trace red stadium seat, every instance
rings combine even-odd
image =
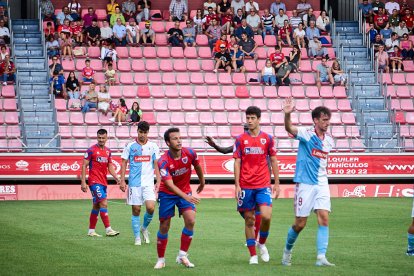
[[[158,60],[154,59],[148,59],[147,61],[146,59],[145,66],[147,71],[153,72],[157,72],[159,71],[159,67]]]
[[[335,149],[339,152],[349,152],[351,150],[350,147],[348,139],[337,139],[335,144]]]
[[[237,86],[236,89],[235,93],[236,97],[241,98],[249,98],[249,92],[246,86]]]
[[[133,86],[123,86],[123,90],[122,93],[123,97],[130,98],[136,98],[137,96],[137,88]],[[113,87],[115,86],[111,86],[111,88]],[[116,85],[115,87],[117,87]]]
[[[250,59],[246,59],[244,62],[244,66],[245,66],[247,72],[256,72],[258,71],[258,67],[256,66],[256,62],[254,60]],[[259,70],[261,70],[261,67],[259,67]]]
[[[300,63],[300,70],[303,72],[312,72],[313,70],[312,71],[312,66],[309,60],[302,60]]]
[[[414,124],[414,112],[406,112],[406,114],[405,119],[408,124]]]
[[[64,99],[57,99],[59,98],[55,99],[55,108],[59,111],[66,111],[67,109],[67,101]]]
[[[341,113],[335,112],[333,112],[331,116],[330,122],[333,126],[334,125],[342,124],[341,115]]]
[[[269,47],[275,46],[277,44],[276,39],[276,37],[272,35],[267,35],[266,37],[265,35],[264,44],[265,45]]]
[[[346,136],[350,138],[356,138],[360,137],[360,134],[358,126],[352,125],[350,126],[346,126]]]
[[[165,89],[165,96],[168,98],[179,98],[179,91],[177,87],[175,86],[166,86]]]
[[[96,9],[95,13],[96,13],[98,20],[105,20],[107,16],[107,13],[105,9]]]
[[[153,104],[153,103],[152,99],[143,98],[145,99],[140,99],[139,101],[140,109],[144,111],[152,111],[154,109]],[[134,99],[132,100],[136,101],[138,100]]]
[[[165,32],[164,23],[165,22],[157,21],[153,21],[152,24],[152,30],[153,28],[154,32],[159,33],[163,33]]]
[[[260,35],[254,35],[254,41],[255,41],[257,46],[260,47],[262,47],[264,45],[262,36]]]
[[[73,60],[66,60],[66,59],[62,61],[62,67],[63,67],[65,71],[75,71],[76,67],[75,68],[75,64]],[[81,70],[84,68],[82,67],[80,70]]]
[[[73,126],[71,131],[72,137],[77,138],[86,138],[86,127],[84,126]]]
[[[306,85],[314,85],[316,84],[315,79],[315,77],[313,73],[305,73],[303,74],[302,75],[302,82]]]
[[[297,99],[300,98],[304,98],[305,96],[305,95],[304,91],[303,86],[292,86],[291,89],[291,93],[293,98]]]
[[[258,59],[266,59],[267,57],[267,52],[265,48],[263,47],[260,47],[256,48],[255,52],[258,56]],[[262,68],[258,68],[259,70]]]
[[[20,123],[19,122],[19,117],[17,112],[4,112],[4,122],[8,125],[12,124],[12,125]]]
[[[57,122],[61,125],[68,125],[69,123],[69,113],[65,112],[57,112]]]
[[[149,98],[151,96],[150,91],[148,86],[138,86],[137,94],[139,98]],[[137,73],[135,76],[136,77]]]
[[[208,136],[213,137],[213,138],[218,137],[217,127],[215,126],[205,126],[204,129],[204,136]]]
[[[59,134],[61,138],[71,138],[72,136],[71,127],[69,126],[59,126]]]
[[[397,123],[401,124],[405,124],[406,122],[405,117],[405,113],[403,112],[395,112],[394,121]]]
[[[121,98],[122,96],[122,87],[118,86],[110,86],[108,90],[109,94],[110,94],[111,98]]]
[[[278,142],[277,149],[281,151],[282,152],[288,152],[292,151],[292,144],[290,140],[288,139],[280,139]]]
[[[201,129],[201,127],[199,126],[189,126],[188,129],[188,136],[191,138],[202,138],[203,136]],[[198,122],[198,117],[197,120]],[[203,143],[204,145],[204,142]]]
[[[72,125],[80,125],[84,124],[84,120],[83,115],[81,112],[72,112],[71,111],[69,120]]]
[[[400,101],[400,99],[391,99],[391,109],[393,110],[397,110],[397,111],[401,110]]]
[[[382,76],[382,83],[384,84],[388,84],[388,85],[392,84],[391,75],[388,73],[383,73]]]

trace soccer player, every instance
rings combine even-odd
[[[233,156],[235,159],[234,167],[235,181],[235,197],[238,204],[238,210],[245,219],[245,225],[246,243],[250,253],[250,264],[258,264],[258,257],[256,251],[256,242],[254,230],[256,205],[259,206],[262,220],[260,225],[259,240],[258,248],[260,251],[261,258],[264,262],[268,262],[270,258],[265,243],[269,233],[272,210],[272,193],[277,198],[280,192],[278,170],[278,166],[273,138],[271,135],[260,131],[260,126],[261,110],[257,107],[251,106],[246,109],[246,119],[248,126],[248,131],[238,136],[235,143]],[[269,157],[274,176],[275,184],[272,188],[271,181],[271,174],[268,165],[268,159]]]
[[[197,155],[193,149],[182,147],[180,133],[178,128],[170,128],[164,134],[164,139],[169,149],[159,160],[158,164],[162,181],[160,186],[158,198],[159,202],[159,213],[160,227],[157,236],[157,244],[158,260],[154,268],[159,269],[165,267],[165,253],[168,240],[168,233],[170,226],[171,219],[175,214],[175,206],[177,206],[180,214],[184,220],[184,227],[182,231],[180,249],[177,257],[176,262],[190,268],[194,267],[194,264],[189,261],[187,253],[191,243],[193,235],[195,220],[196,205],[201,201],[198,198],[193,196],[190,185],[191,169],[192,164],[198,176],[200,183],[197,189],[197,194],[203,191],[205,183],[203,172],[198,160]]]
[[[331,210],[330,194],[327,175],[327,165],[328,155],[334,145],[333,139],[327,131],[330,124],[331,113],[329,109],[323,106],[316,107],[312,112],[314,127],[297,127],[292,125],[291,114],[295,108],[294,102],[291,98],[287,98],[283,105],[283,110],[285,114],[284,122],[286,131],[294,136],[299,142],[294,180],[296,184],[296,189],[294,201],[295,213],[295,222],[288,232],[285,249],[283,253],[282,264],[289,266],[291,265],[291,259],[292,249],[299,234],[306,225],[308,217],[313,209],[316,214],[318,219],[317,246],[317,266],[335,266],[328,261],[325,255],[328,247],[329,233],[328,223],[330,208]]]
[[[412,223],[409,228],[408,231],[408,244],[407,253],[406,251],[407,256],[414,256],[414,203],[413,201],[412,218],[413,218]]]
[[[101,235],[97,234],[95,230],[98,219],[98,215],[99,213],[106,230],[106,236],[116,236],[120,233],[111,228],[107,208],[107,177],[108,171],[113,176],[117,183],[119,183],[119,179],[112,164],[111,150],[105,146],[108,139],[106,129],[99,129],[97,132],[97,142],[99,142],[91,147],[85,152],[81,175],[81,189],[83,192],[87,192],[89,186],[93,199],[93,205],[90,217],[88,236],[97,237],[101,237]],[[89,171],[88,184],[86,184],[86,168],[89,167]]]
[[[121,178],[120,189],[125,192],[126,188],[125,175],[127,165],[129,162],[129,176],[127,198],[127,204],[132,205],[132,218],[131,216],[132,228],[135,239],[135,245],[141,245],[140,229],[145,243],[150,243],[148,231],[148,226],[152,220],[154,211],[156,198],[155,191],[157,191],[160,183],[160,177],[157,162],[160,156],[160,152],[159,148],[154,142],[148,141],[149,124],[145,121],[140,121],[137,129],[138,137],[135,141],[128,143],[124,149],[122,155]],[[140,226],[140,213],[144,202],[146,207],[142,228]],[[154,170],[155,168],[156,184],[154,188]]]

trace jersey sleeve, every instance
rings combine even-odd
[[[307,128],[303,127],[298,127],[298,132],[295,138],[300,141],[305,141],[305,142],[309,140],[310,138],[309,131],[308,133]]]
[[[84,159],[90,161],[92,160],[92,156],[93,152],[91,148],[90,148],[85,152],[84,157]]]
[[[162,158],[158,162],[158,166],[159,168],[162,181],[171,180],[172,180],[172,176],[169,171],[168,166],[168,162]]]
[[[237,159],[241,159],[242,158],[242,154],[241,143],[240,137],[237,137],[235,143],[233,147],[233,158]]]
[[[199,161],[197,153],[194,151],[195,150],[191,148],[190,147],[189,152],[192,158],[192,164],[194,167],[198,165],[199,165]]]
[[[108,165],[111,164],[112,164],[112,153],[110,149],[108,149]]]
[[[125,160],[128,160],[129,158],[131,143],[128,143],[124,148],[122,154],[121,153],[121,158]]]
[[[159,147],[154,142],[154,146],[153,159],[156,160],[160,159],[161,156]]]
[[[268,149],[268,155],[271,156],[276,156],[277,154],[277,153],[274,140],[272,135],[268,135],[269,140]]]

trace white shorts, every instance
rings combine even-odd
[[[143,205],[145,201],[156,201],[156,198],[154,190],[154,186],[129,187],[128,185],[127,196],[127,204],[130,205],[134,205],[141,206]]]
[[[329,185],[313,185],[298,183],[296,186],[294,202],[295,213],[296,217],[308,217],[311,213],[312,210],[326,210],[330,212],[331,210],[330,194]]]

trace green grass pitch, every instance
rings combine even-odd
[[[116,238],[91,238],[86,236],[91,202],[83,200],[73,201],[20,201],[0,202],[0,275],[156,275],[268,275],[272,274],[295,275],[414,275],[414,258],[405,256],[407,241],[407,229],[411,221],[412,199],[407,198],[355,199],[332,199],[333,211],[331,215],[330,232],[330,241],[327,257],[337,267],[315,267],[316,249],[316,217],[312,215],[305,230],[300,234],[294,249],[291,267],[283,267],[280,262],[287,231],[293,220],[293,211],[292,198],[274,201],[272,223],[267,245],[271,258],[269,263],[260,262],[256,267],[248,265],[248,251],[244,246],[245,241],[242,218],[235,210],[235,201],[228,199],[203,199],[198,208],[194,239],[189,251],[190,259],[197,267],[191,269],[187,269],[175,263],[183,221],[177,217],[173,218],[166,255],[166,268],[161,271],[154,271],[153,267],[156,261],[156,234],[158,227],[157,215],[150,227],[152,241],[151,245],[134,246],[132,231],[130,227],[130,207],[120,200],[110,201],[108,208],[112,227],[122,233]],[[102,223],[99,219],[97,233],[105,234]]]

